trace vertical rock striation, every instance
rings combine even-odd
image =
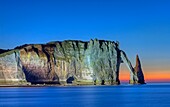
[[[137,84],[139,83],[142,84],[144,83],[144,78],[141,67],[140,62],[137,56],[137,63],[135,68],[133,68],[129,60],[126,55],[123,51],[119,49],[119,43],[111,41],[99,40],[95,39],[88,42],[79,41],[73,40],[67,40],[62,42],[56,41],[58,42],[52,42],[45,44],[35,44],[25,45],[17,47],[13,50],[9,51],[4,51],[0,55],[0,80],[3,81],[25,81],[37,84],[38,83],[43,83],[50,84],[48,83],[61,84],[65,84],[69,83],[76,84],[102,84],[100,85],[108,84],[112,85],[113,84],[120,84],[119,77],[119,70],[122,60],[128,67],[131,75],[130,79],[130,83]]]
[[[20,59],[20,54],[18,50],[14,50],[16,51],[10,51],[6,53],[0,54],[0,83],[3,84],[22,84],[26,82],[25,76],[23,71],[22,70],[22,65]]]
[[[25,47],[20,49],[20,56],[21,62],[23,66],[22,69],[25,74],[26,78],[27,81],[33,83],[59,83],[59,79],[56,73],[55,72],[55,66],[53,54],[54,52],[54,46],[52,45],[29,45]]]

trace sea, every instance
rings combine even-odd
[[[1,87],[0,90],[0,107],[170,107],[170,83],[149,83],[145,85],[132,85],[124,84],[117,86],[54,86],[34,87]]]

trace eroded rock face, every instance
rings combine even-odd
[[[55,60],[53,56],[54,50],[55,49],[53,45],[29,45],[21,49],[20,50],[20,56],[21,62],[23,66],[22,69],[25,74],[27,81],[31,82],[32,83],[59,83],[59,79],[56,73],[55,72]]]
[[[4,81],[9,80],[13,80],[17,79],[18,81],[21,80],[33,83],[52,83],[63,84],[67,83],[80,84],[120,84],[119,77],[119,70],[120,64],[122,60],[126,63],[130,71],[131,75],[130,81],[132,81],[135,83],[141,83],[142,79],[141,74],[142,70],[140,65],[139,67],[140,60],[135,70],[132,66],[125,53],[119,49],[119,43],[117,43],[110,41],[99,40],[95,39],[88,42],[78,41],[74,41],[70,40],[61,42],[53,42],[45,44],[39,44],[25,45],[18,47],[11,51],[0,54],[0,79]]]

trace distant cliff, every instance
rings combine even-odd
[[[47,43],[48,44],[34,44],[19,46],[12,50],[1,50],[0,57],[0,84],[21,84],[29,82],[33,84],[41,83],[50,84],[102,84],[100,85],[109,84],[109,85],[116,84],[120,84],[119,77],[119,67],[122,62],[126,63],[127,67],[129,68],[130,74],[130,84],[141,84],[145,83],[144,78],[138,55],[137,57],[136,64],[135,68],[133,68],[129,60],[126,55],[123,51],[119,49],[119,43],[111,41],[99,40],[95,39],[88,42],[79,41],[73,40],[68,40],[61,42],[60,41]]]

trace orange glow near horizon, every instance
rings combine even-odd
[[[145,74],[145,79],[146,81],[150,81],[154,82],[157,81],[164,82],[168,82],[169,81],[170,83],[170,72],[166,71],[154,71],[156,72],[152,71],[150,72],[148,71],[147,73],[147,71],[143,74]]]
[[[170,82],[170,73],[169,69],[165,68],[167,69],[162,69],[162,68],[157,66],[157,68],[149,66],[145,66],[145,68],[143,68],[143,71],[146,83],[147,82]],[[128,69],[125,64],[123,64],[120,66],[119,77],[120,81],[123,82],[129,82],[130,78],[130,73]]]
[[[144,75],[146,83],[147,82],[170,82],[170,72],[168,71],[144,71]],[[130,78],[130,74],[129,71],[125,70],[120,70],[119,77],[120,81],[127,81],[128,82]]]

